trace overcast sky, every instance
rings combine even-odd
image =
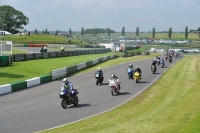
[[[135,32],[137,27],[139,27],[140,31],[151,31],[153,27],[158,31],[167,31],[171,26],[173,31],[184,31],[186,26],[188,26],[188,29],[197,29],[200,25],[200,0],[0,0],[0,5],[9,5],[20,11],[29,18],[29,24],[25,26],[26,30],[32,30],[37,29],[41,31],[46,29],[54,31],[58,29],[68,31],[71,27],[72,31],[81,31],[81,28],[84,27],[84,29],[93,28],[110,28],[115,31],[122,31],[122,28],[124,25],[126,33],[127,31]]]

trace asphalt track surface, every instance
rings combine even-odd
[[[72,105],[67,109],[63,109],[61,106],[61,100],[59,97],[59,91],[63,81],[59,80],[37,86],[24,90],[18,92],[12,93],[6,95],[0,96],[0,133],[31,133],[51,128],[58,126],[76,121],[102,112],[110,109],[119,105],[132,98],[140,92],[146,87],[153,83],[157,77],[161,75],[170,66],[181,58],[181,57],[178,58],[173,58],[172,63],[166,62],[164,68],[159,67],[158,65],[156,74],[151,74],[150,65],[153,59],[149,59],[124,63],[103,69],[104,75],[104,81],[102,85],[96,86],[95,84],[94,71],[89,72],[68,78],[73,84],[75,89],[78,89],[79,105],[76,107]],[[131,63],[135,66],[139,66],[142,70],[142,78],[140,82],[136,84],[134,80],[129,80],[127,75],[126,68]],[[108,80],[111,76],[112,72],[116,74],[121,82],[121,89],[120,94],[116,96],[112,96],[110,88],[108,86]]]

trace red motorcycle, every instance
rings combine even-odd
[[[165,57],[166,61],[168,58],[168,56],[166,54]]]
[[[114,96],[118,94],[119,94],[120,89],[119,86],[120,82],[117,80],[111,79],[107,80],[109,81],[109,86],[111,89],[111,94]]]

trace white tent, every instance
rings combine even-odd
[[[5,35],[9,35],[12,34],[6,31],[3,31],[0,30],[0,35],[2,35],[3,34],[4,36],[4,32],[5,32]]]

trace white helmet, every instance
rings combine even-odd
[[[68,82],[67,78],[65,78],[62,80],[64,83]]]
[[[99,70],[102,68],[98,67],[98,71]]]

